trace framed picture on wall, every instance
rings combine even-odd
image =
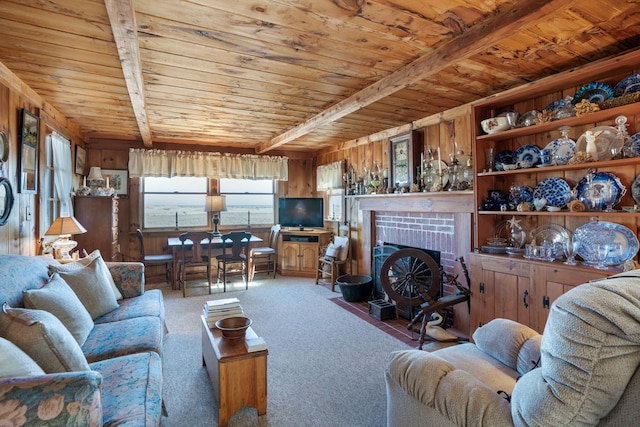
[[[75,173],[83,176],[85,175],[86,159],[86,150],[80,146],[76,146],[75,165]]]
[[[19,177],[18,181],[20,193],[37,193],[38,169],[39,122],[39,118],[26,109],[22,109],[21,116],[21,135],[19,155]]]
[[[108,186],[114,188],[115,194],[120,195],[128,195],[128,170],[112,170],[102,169],[102,175],[105,182],[105,186],[107,186],[107,179],[108,181]]]

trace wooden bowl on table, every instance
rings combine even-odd
[[[215,326],[221,331],[223,338],[230,339],[237,339],[244,338],[247,329],[251,326],[252,322],[250,318],[242,316],[235,316],[222,319],[216,321]]]

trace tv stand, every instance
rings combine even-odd
[[[287,230],[280,231],[278,246],[278,267],[279,273],[283,275],[309,277],[315,277],[319,257],[320,247],[328,245],[330,240],[331,231],[325,230],[317,230],[306,228],[303,231],[295,227],[291,227]]]

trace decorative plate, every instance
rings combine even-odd
[[[634,74],[625,78],[616,84],[613,89],[615,97],[618,97],[640,91],[640,74]]]
[[[504,220],[495,225],[493,237],[506,238],[509,246],[510,247],[522,247],[530,237],[530,228],[524,220],[520,216],[521,220],[514,217],[510,220]]]
[[[4,131],[0,131],[0,163],[3,163],[7,161],[9,154],[9,142],[7,137]]]
[[[519,117],[517,123],[517,127],[527,127],[535,124],[534,120],[536,119],[539,112],[536,110],[532,110],[527,112]]]
[[[602,210],[607,206],[608,197],[607,190],[610,186],[615,195],[611,195],[614,199],[613,207],[619,203],[626,192],[626,188],[617,176],[611,173],[605,172],[594,172],[596,173],[586,175],[579,181],[574,190],[574,197],[581,201],[587,201],[586,205],[592,210]]]
[[[545,241],[550,243],[554,249],[554,257],[557,259],[562,258],[564,251],[564,245],[572,240],[573,234],[566,228],[556,224],[547,224],[535,228],[531,233],[533,237],[532,238],[531,244],[537,246],[541,246]]]
[[[544,179],[538,183],[534,190],[534,199],[546,199],[546,205],[549,206],[564,207],[569,201],[571,197],[571,190],[567,182],[560,178],[554,177]]]
[[[617,246],[610,249],[604,264],[611,265],[619,265],[635,257],[640,246],[639,242],[635,234],[628,228],[620,224],[602,221],[588,223],[583,226],[576,229],[576,237],[580,242],[577,253],[587,262],[596,262],[596,257],[595,252],[599,243],[609,243],[613,242]]]
[[[495,165],[497,170],[503,170],[503,164],[512,164],[516,163],[515,154],[512,150],[502,150],[495,155]]]
[[[540,163],[540,151],[538,147],[534,145],[526,145],[517,149],[515,153],[516,161],[520,164],[519,168],[530,168]]]
[[[617,129],[611,126],[598,126],[589,130],[595,135],[595,142],[597,150],[598,161],[603,161],[612,159],[613,155],[611,148],[615,146],[616,143]],[[576,142],[575,151],[578,152],[587,152],[586,147],[587,143],[586,138],[586,132],[580,136]]]
[[[638,175],[635,179],[632,185],[631,189],[632,197],[637,204],[640,205],[640,175]]]
[[[574,105],[585,99],[592,103],[599,103],[607,100],[614,97],[614,92],[612,88],[607,84],[600,82],[594,82],[583,86],[576,92],[573,98],[572,102]]]
[[[561,109],[566,107],[567,103],[565,99],[559,99],[552,102],[545,107],[544,110],[554,112],[557,110]]]
[[[566,165],[573,156],[575,152],[576,142],[569,138],[565,138],[561,137],[549,143],[545,148],[551,150],[552,164],[559,165]]]
[[[511,187],[509,194],[509,201],[515,205],[525,202],[531,203],[533,200],[533,194],[534,190],[530,187],[525,185],[516,185]]]
[[[625,157],[636,157],[640,156],[640,131],[630,137],[625,143],[623,150]]]
[[[432,167],[426,170],[433,176],[433,183],[437,183],[439,179],[438,173],[440,167],[443,173],[442,180],[442,187],[445,187],[449,181],[450,176],[448,167],[446,163],[441,160],[435,159],[431,161]]]

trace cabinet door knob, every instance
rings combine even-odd
[[[479,285],[479,291],[480,293],[484,293],[485,287],[485,286],[484,282],[480,282]]]
[[[523,296],[523,303],[525,308],[528,308],[529,305],[527,300],[529,295],[528,290],[525,290]]]
[[[543,308],[549,308],[549,303],[550,301],[548,296],[543,296],[542,298]]]

